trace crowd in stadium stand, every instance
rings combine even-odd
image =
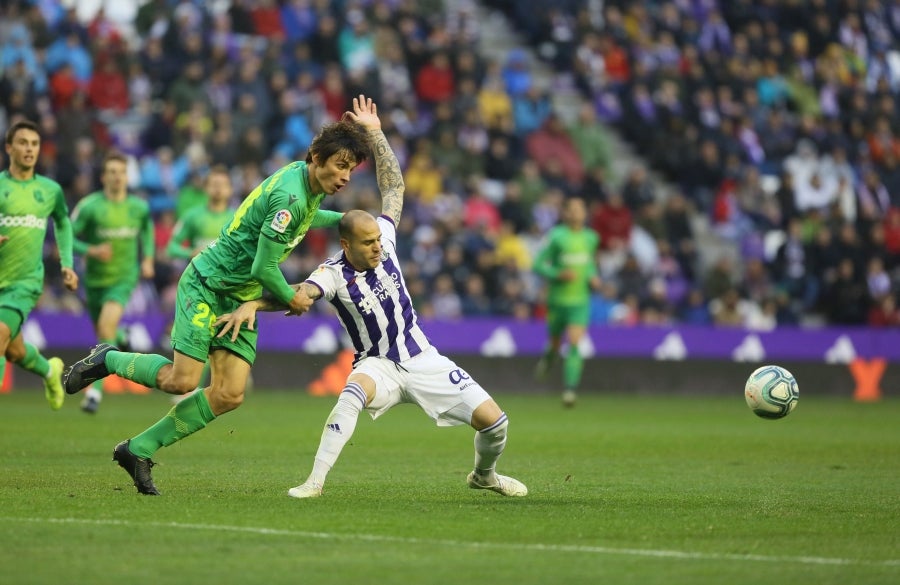
[[[592,322],[624,324],[707,323],[763,329],[806,321],[812,314],[831,324],[900,325],[896,304],[900,266],[900,152],[897,93],[900,88],[900,2],[871,0],[680,0],[661,1],[489,0],[481,3],[507,15],[528,43],[497,61],[476,52],[484,29],[471,0],[275,0],[216,2],[150,0],[125,24],[109,18],[102,10],[87,21],[53,1],[0,2],[0,126],[22,115],[39,122],[44,132],[40,171],[61,182],[71,205],[98,186],[98,162],[113,147],[133,157],[132,189],[149,200],[156,221],[158,277],[133,300],[131,310],[171,309],[175,283],[184,265],[163,252],[179,215],[204,201],[201,182],[210,166],[221,163],[232,169],[236,203],[266,176],[288,161],[305,158],[305,147],[322,124],[339,118],[353,96],[363,93],[376,99],[384,127],[405,171],[408,202],[397,233],[406,276],[422,317],[507,316],[526,320],[542,315],[541,284],[530,270],[531,258],[566,197],[583,196],[591,207],[590,226],[601,234],[600,271],[604,284],[593,305]],[[283,267],[290,281],[299,280],[336,249],[336,233],[313,231]],[[380,207],[371,166],[355,172],[350,188],[330,201],[337,209]],[[693,214],[705,214],[714,235],[741,251],[706,266],[699,262]],[[614,127],[673,189],[661,189],[644,167],[617,168],[607,128]],[[50,269],[43,309],[81,311],[80,305],[62,294]],[[553,109],[552,92],[571,92],[584,104],[571,119]],[[549,87],[536,79],[532,52],[555,72]]]

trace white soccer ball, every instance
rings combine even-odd
[[[745,385],[745,400],[752,411],[761,418],[776,419],[784,417],[791,413],[797,405],[799,398],[799,389],[795,378],[788,370],[776,365],[765,365],[755,370],[748,379]]]

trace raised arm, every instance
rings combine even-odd
[[[381,127],[380,120],[377,115],[377,107],[373,101],[361,95],[353,100],[353,112],[347,112],[347,116],[359,123],[366,128],[369,139],[369,144],[373,153],[377,182],[382,198],[382,214],[392,219],[396,226],[399,221],[402,211],[405,187],[399,163]]]

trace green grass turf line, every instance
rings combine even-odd
[[[140,497],[111,458],[112,446],[157,420],[169,407],[165,396],[107,396],[97,416],[81,414],[75,397],[59,412],[51,412],[38,391],[22,391],[0,396],[0,584],[48,583],[404,583],[454,583],[485,580],[494,583],[729,583],[892,584],[900,582],[900,431],[900,403],[857,404],[845,399],[804,396],[797,410],[783,421],[765,421],[750,414],[739,391],[734,397],[584,395],[575,410],[562,410],[555,396],[496,395],[510,419],[510,438],[498,469],[527,483],[530,496],[514,500],[466,488],[464,479],[473,462],[471,429],[437,428],[412,405],[400,406],[374,423],[364,415],[319,500],[299,501],[286,497],[286,490],[306,477],[332,399],[311,398],[299,392],[254,391],[242,407],[183,442],[159,452],[153,474],[163,497]]]

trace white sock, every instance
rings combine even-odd
[[[494,478],[496,464],[506,445],[508,421],[507,415],[503,412],[500,417],[491,425],[475,433],[474,443],[475,449],[475,463],[474,470],[476,474],[482,478],[490,480]]]
[[[354,432],[358,417],[366,402],[366,395],[363,389],[357,383],[348,383],[340,395],[336,404],[327,419],[315,458],[313,469],[307,481],[320,485],[324,485],[326,476],[336,462],[342,450]]]

